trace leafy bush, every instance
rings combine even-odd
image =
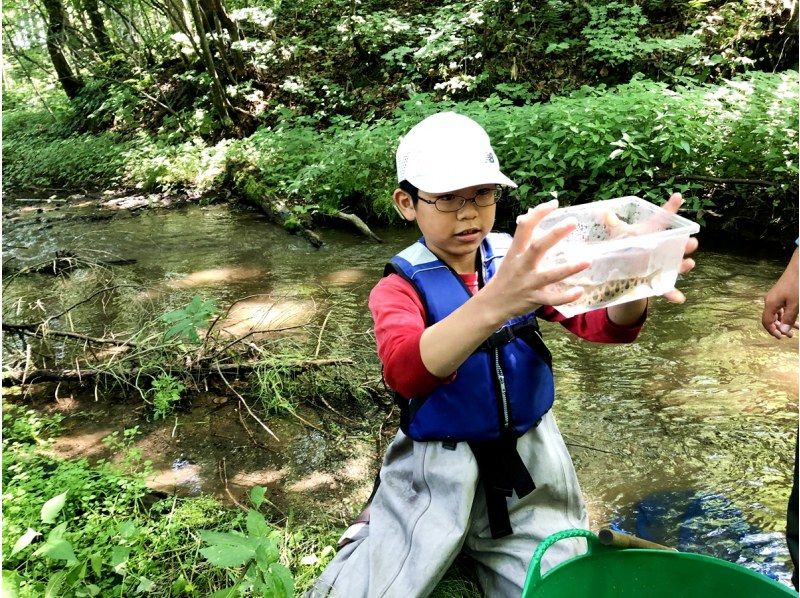
[[[175,406],[181,399],[181,395],[186,388],[184,384],[174,377],[168,374],[163,374],[153,379],[151,392],[154,412],[152,416],[156,419],[162,419],[172,412]]]
[[[686,208],[701,214],[713,204],[699,181],[682,181],[680,177],[761,178],[774,181],[773,195],[796,186],[797,168],[796,127],[798,99],[791,91],[798,82],[796,71],[779,74],[753,73],[719,86],[698,86],[687,83],[671,90],[666,84],[639,78],[613,89],[586,88],[544,104],[515,106],[513,101],[495,94],[484,102],[433,102],[429,96],[418,96],[400,106],[391,118],[368,125],[343,119],[321,132],[302,120],[287,120],[274,130],[262,129],[249,138],[231,145],[231,156],[240,170],[280,197],[309,198],[328,210],[360,205],[391,219],[390,195],[395,185],[393,155],[399,137],[422,118],[439,110],[456,110],[474,118],[488,130],[505,170],[520,184],[519,195],[521,208],[557,196],[563,204],[635,193],[661,203],[672,190],[688,192]]]

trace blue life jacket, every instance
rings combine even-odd
[[[453,383],[441,385],[428,396],[397,398],[401,409],[401,429],[412,439],[422,441],[485,441],[507,436],[518,437],[536,425],[554,402],[554,387],[550,354],[541,338],[535,316],[531,313],[508,321],[459,366]],[[472,295],[459,275],[430,251],[421,239],[391,259],[383,274],[396,273],[412,284],[422,301],[429,326],[445,318],[469,299]],[[492,233],[482,242],[476,264],[480,280],[486,282],[496,273],[511,242],[510,235]]]

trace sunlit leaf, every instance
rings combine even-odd
[[[250,495],[250,499],[255,508],[258,509],[264,501],[266,491],[264,487],[260,486],[255,486],[251,488]]]
[[[43,523],[54,523],[58,515],[65,505],[66,498],[68,491],[66,491],[50,499],[42,506],[40,516]]]
[[[2,572],[2,595],[7,598],[18,598],[21,580],[21,576],[15,571],[11,571],[3,569]]]
[[[235,567],[243,564],[255,556],[255,552],[253,549],[243,545],[233,546],[235,545],[213,545],[201,549],[200,552],[211,564],[220,567]]]
[[[12,549],[11,556],[19,552],[28,546],[32,542],[34,538],[40,535],[40,532],[36,531],[29,527],[25,533],[20,537],[14,545]]]
[[[246,525],[248,533],[252,536],[263,537],[267,536],[270,530],[270,528],[263,515],[254,510],[249,510],[246,519]]]

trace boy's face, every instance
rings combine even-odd
[[[495,184],[487,184],[459,189],[448,193],[432,194],[419,190],[418,195],[419,199],[415,206],[410,196],[400,188],[394,191],[394,202],[404,217],[410,221],[416,221],[429,249],[438,257],[459,273],[473,272],[476,252],[482,241],[491,230],[494,223],[496,208],[495,204],[479,208],[473,201],[467,201],[461,209],[451,212],[440,212],[432,202],[440,198],[451,199],[453,195],[472,199],[480,190],[495,189]]]

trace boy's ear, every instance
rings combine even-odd
[[[413,200],[407,192],[399,188],[396,188],[393,194],[393,206],[400,216],[407,221],[414,221],[416,218],[416,212]]]

